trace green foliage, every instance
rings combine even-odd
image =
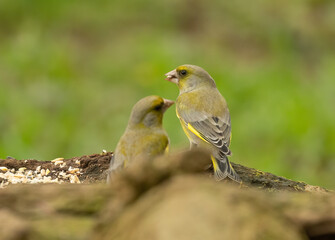
[[[207,2],[199,0],[169,1],[61,1],[49,0],[19,1],[1,0],[0,5],[0,157],[49,159],[94,153],[104,149],[113,150],[126,125],[132,105],[139,99],[147,95],[156,94],[174,100],[178,94],[177,87],[165,81],[163,74],[184,63],[189,63],[202,66],[214,77],[221,92],[227,99],[232,116],[233,132],[232,147],[233,161],[294,179],[334,188],[335,154],[335,113],[333,105],[335,101],[335,49],[334,45],[335,27],[335,2],[310,0],[300,1],[276,0],[272,1],[258,0],[250,2],[244,0]],[[164,124],[170,136],[172,150],[189,147],[173,108],[167,112]]]

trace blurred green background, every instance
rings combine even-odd
[[[143,96],[155,94],[175,100],[179,93],[176,86],[164,80],[164,74],[182,64],[188,63],[198,65],[206,69],[215,79],[219,89],[228,102],[232,119],[232,161],[294,179],[335,189],[335,1],[301,0],[296,1],[282,0],[229,1],[171,0],[114,1],[0,0],[0,158],[11,156],[21,159],[31,158],[49,160],[59,157],[70,157],[101,152],[103,148],[112,151],[124,130],[133,104]],[[164,125],[170,137],[173,151],[188,147],[188,141],[181,129],[173,107],[166,114]]]

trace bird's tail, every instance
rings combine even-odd
[[[227,177],[237,182],[241,183],[241,180],[238,174],[236,173],[228,159],[228,158],[224,153],[220,152],[219,153],[216,157],[212,156],[211,157],[213,163],[214,173],[215,179],[218,181],[222,180]]]

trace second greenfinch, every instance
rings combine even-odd
[[[127,127],[124,133],[118,143],[113,156],[111,160],[108,172],[107,182],[109,182],[113,173],[118,170],[122,169],[130,164],[137,159],[143,157],[148,157],[152,158],[162,154],[168,150],[169,142],[168,136],[162,125],[163,114],[174,102],[170,100],[162,98],[158,96],[147,96],[136,103],[133,108],[130,117]]]
[[[176,113],[181,123],[182,127],[188,138],[192,147],[200,145],[210,150],[214,171],[214,176],[218,181],[228,177],[234,181],[241,182],[240,178],[233,168],[228,159],[231,154],[229,147],[231,138],[231,120],[227,104],[225,100],[218,90],[214,80],[205,70],[200,67],[192,65],[182,65],[171,71],[166,74],[166,80],[177,84],[180,92],[176,102]]]

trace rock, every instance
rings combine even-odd
[[[9,240],[17,240],[28,239],[31,232],[31,229],[29,225],[25,219],[15,214],[11,211],[8,209],[0,209],[0,220],[1,224],[0,233],[0,239]]]
[[[291,240],[306,239],[298,224],[293,224],[291,220],[277,208],[278,204],[270,201],[269,197],[260,191],[239,188],[230,184],[219,184],[205,177],[197,176],[178,176],[157,187],[150,190],[134,203],[127,207],[119,217],[113,221],[105,221],[105,231],[97,231],[94,239],[114,239],[123,240],[136,239],[140,240],[151,239],[161,240],[176,239],[190,240],[201,239],[210,239],[214,240],[227,239],[243,239],[254,240],[265,239],[280,240],[284,239]]]

